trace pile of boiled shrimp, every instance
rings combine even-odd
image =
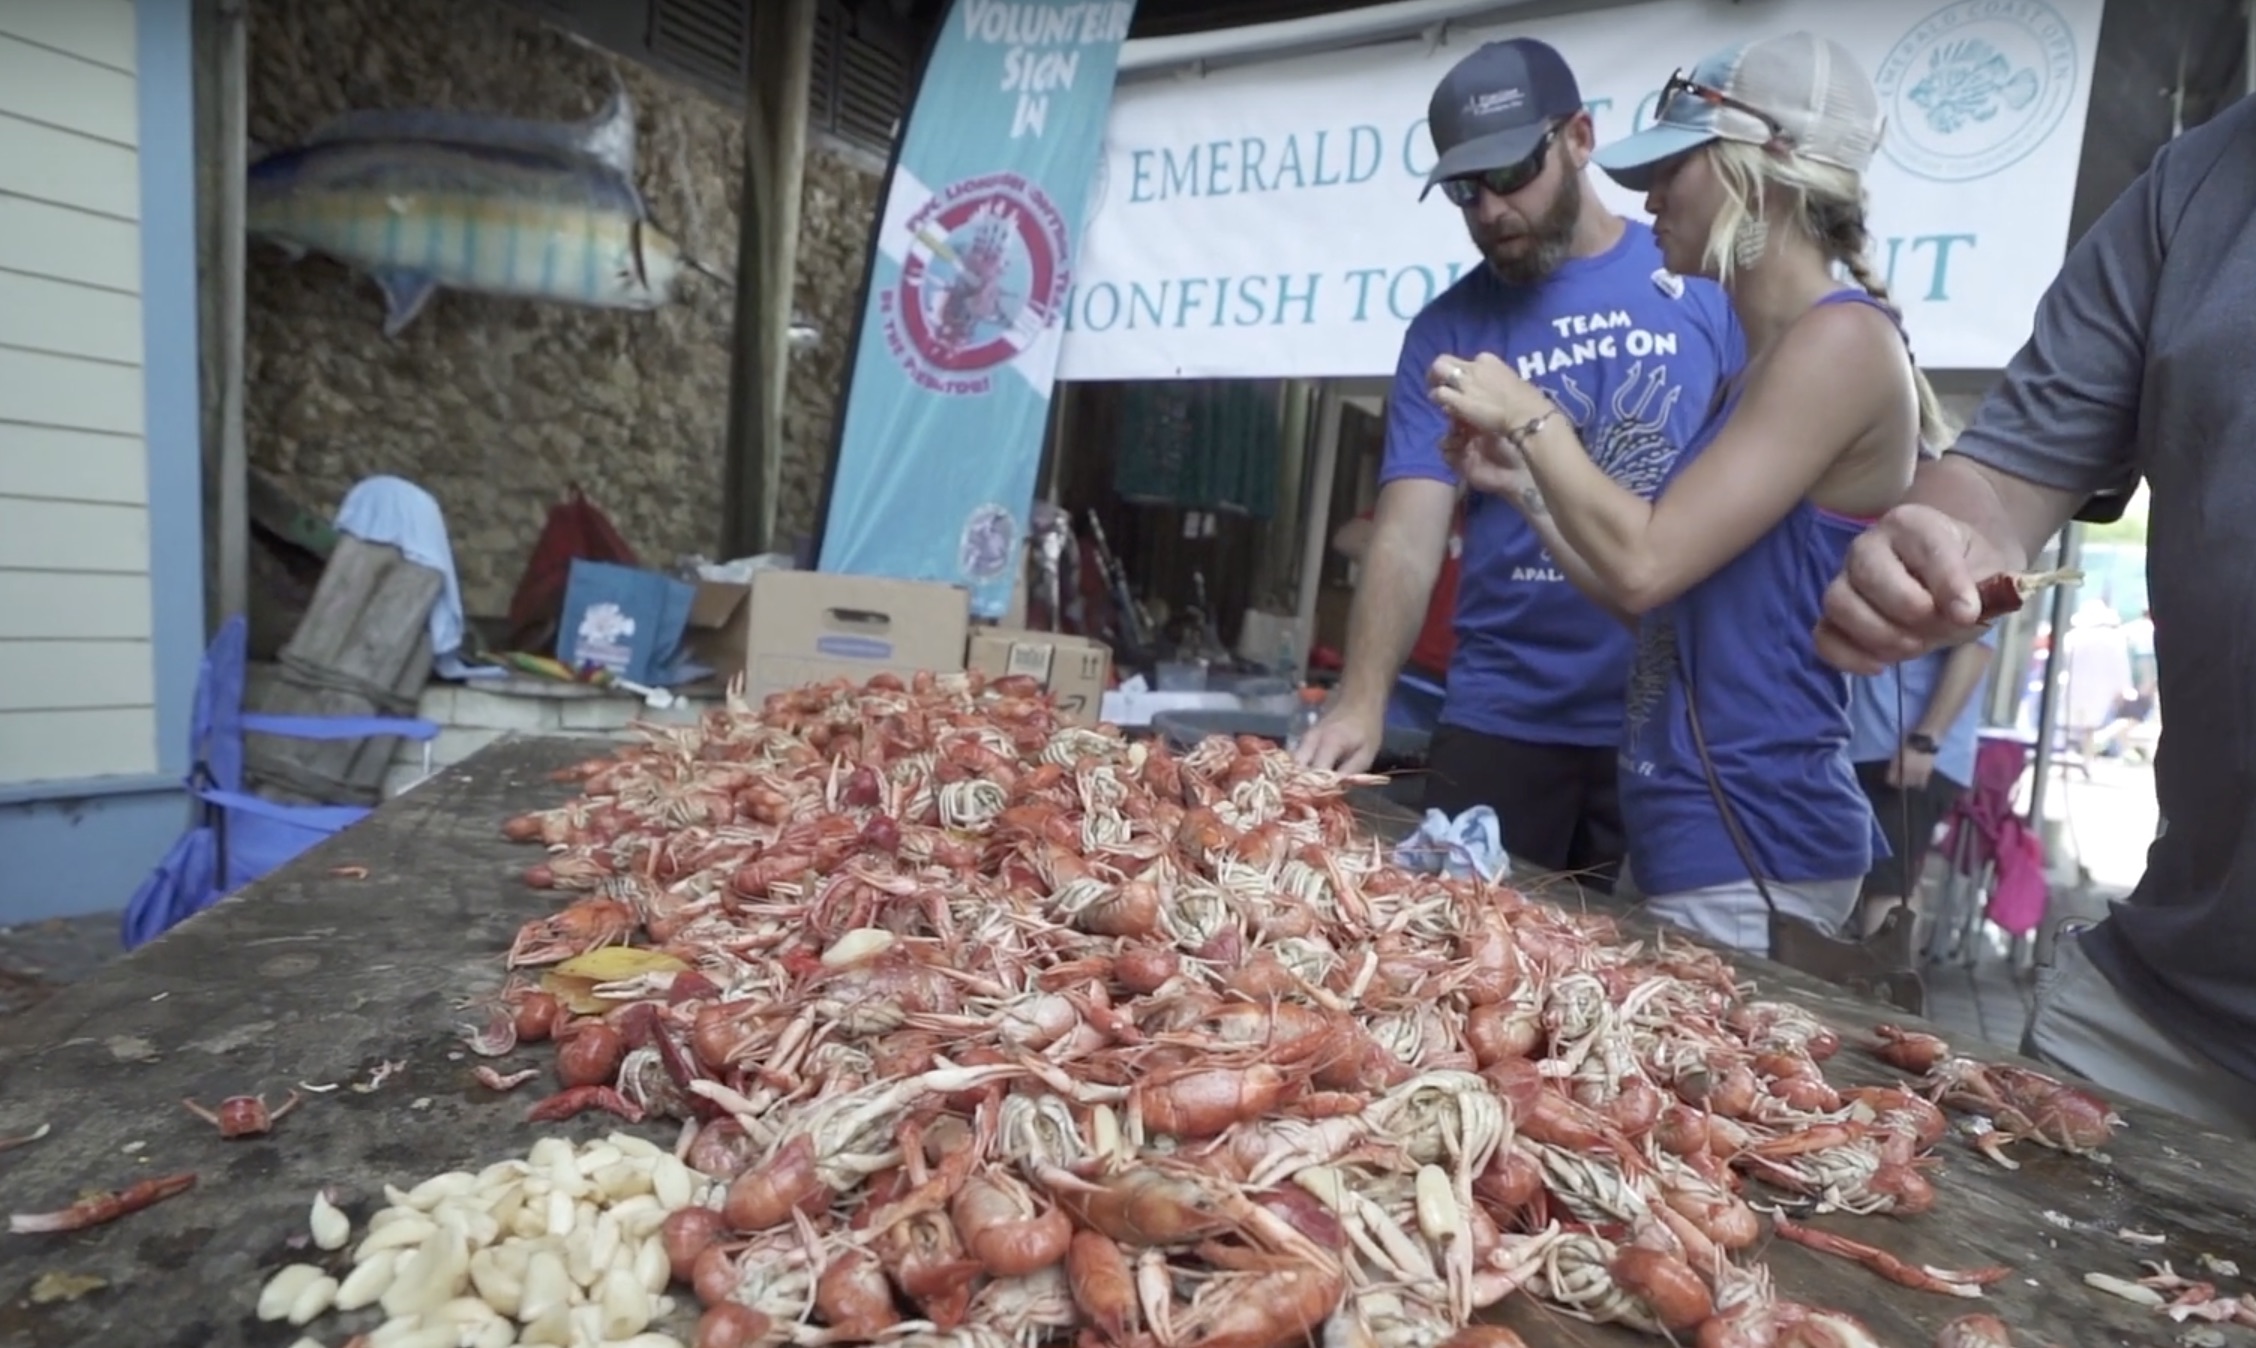
[[[1613,921],[1534,900],[1510,886],[1399,868],[1355,823],[1345,792],[1375,780],[1306,769],[1266,740],[1212,737],[1189,751],[1066,723],[1032,680],[958,674],[807,687],[728,707],[558,773],[580,796],[506,823],[508,838],[547,847],[525,879],[570,901],[518,934],[494,1017],[470,1042],[488,1057],[553,1040],[561,1089],[532,1107],[535,1120],[593,1111],[682,1123],[674,1154],[708,1183],[663,1232],[672,1271],[703,1305],[696,1344],[894,1342],[993,1348],[1065,1339],[1164,1348],[1279,1348],[1320,1335],[1327,1348],[1507,1348],[1516,1337],[1475,1317],[1515,1295],[1575,1318],[1706,1345],[1871,1343],[1854,1318],[1787,1299],[1750,1253],[1766,1229],[1921,1291],[1973,1298],[2008,1270],[1921,1268],[1801,1220],[1825,1212],[1916,1215],[1934,1201],[1924,1170],[1952,1107],[1984,1116],[1993,1153],[2018,1140],[2088,1152],[2118,1123],[2097,1099],[2029,1072],[1962,1059],[1932,1037],[1890,1030],[1872,1049],[1908,1074],[1902,1085],[1836,1089],[1821,1070],[1841,1040],[1801,1008],[1755,998],[1714,951],[1667,937],[1629,940]],[[2008,1343],[2002,1324],[1977,1315],[1953,1322],[1945,1343]]]

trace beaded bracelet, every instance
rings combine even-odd
[[[1517,449],[1524,453],[1526,449],[1526,441],[1539,432],[1544,425],[1560,410],[1555,405],[1517,428],[1506,428],[1500,434]]]

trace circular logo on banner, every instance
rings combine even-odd
[[[1887,124],[1882,149],[1890,160],[1913,175],[1947,183],[1987,177],[2023,159],[2051,135],[2072,105],[2077,83],[2076,37],[2064,18],[2044,0],[1958,0],[1923,19],[1898,42],[1877,69],[1875,81]]]
[[[984,584],[1001,576],[1009,566],[1017,533],[1016,523],[1010,511],[997,504],[989,503],[977,507],[967,519],[959,542],[959,566],[963,574],[974,583]]]
[[[921,386],[952,395],[982,395],[992,386],[990,371],[1016,357],[1056,320],[1068,288],[1068,247],[1063,217],[1040,190],[1015,173],[994,173],[962,180],[942,190],[910,218],[907,228],[911,236],[898,285],[884,295],[886,338],[895,357]]]

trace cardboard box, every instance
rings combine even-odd
[[[750,584],[746,668],[749,699],[755,703],[772,692],[841,677],[861,681],[883,671],[906,675],[919,671],[952,672],[963,670],[968,626],[968,591],[944,584],[815,572],[774,570],[757,573]]]
[[[682,645],[691,660],[714,669],[716,678],[725,683],[734,672],[746,665],[750,622],[750,588],[747,583],[698,582],[692,601]]]
[[[1099,721],[1103,696],[1109,684],[1111,652],[1104,643],[1080,636],[1025,630],[994,629],[977,631],[971,638],[965,667],[993,678],[1020,673],[1035,678],[1055,696],[1061,715],[1072,724],[1093,725]]]

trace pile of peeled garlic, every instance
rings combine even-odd
[[[678,1338],[648,1328],[673,1310],[670,1261],[659,1232],[670,1212],[711,1198],[709,1181],[648,1140],[615,1133],[585,1145],[550,1136],[535,1143],[525,1158],[435,1176],[406,1191],[386,1186],[387,1206],[372,1216],[341,1280],[316,1263],[293,1263],[273,1273],[258,1296],[257,1317],[305,1328],[326,1313],[378,1306],[386,1317],[380,1326],[352,1340],[353,1348],[509,1348],[513,1345],[549,1345],[559,1348],[682,1348]],[[315,1199],[309,1219],[313,1244],[324,1251],[341,1250],[351,1237],[350,1221],[322,1194]],[[293,1348],[323,1348],[307,1336]]]

